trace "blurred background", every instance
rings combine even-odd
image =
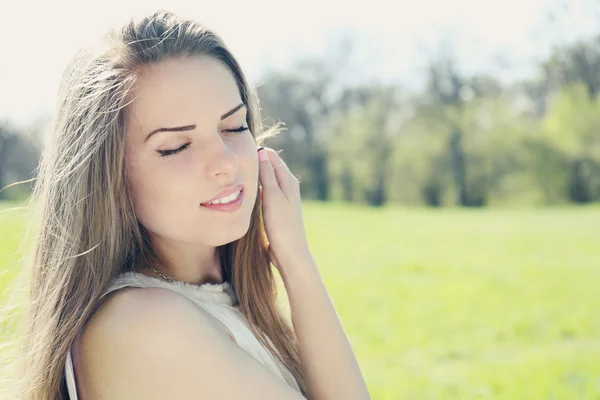
[[[251,2],[159,1],[58,1],[31,3],[0,0],[0,189],[0,256],[0,290],[7,286],[18,267],[18,251],[27,210],[18,208],[30,193],[32,182],[6,187],[13,183],[34,178],[64,67],[79,46],[130,14],[162,7],[202,21],[222,36],[257,89],[266,126],[284,122],[286,129],[266,144],[279,150],[294,173],[300,177],[309,242],[374,399],[600,399],[600,0],[443,1],[439,0],[344,2],[306,0],[301,2],[257,0]]]

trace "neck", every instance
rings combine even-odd
[[[162,240],[152,241],[158,258],[154,267],[174,280],[196,285],[200,285],[206,283],[219,284],[224,282],[220,257],[220,251],[218,247],[205,246],[197,244],[168,242]],[[145,265],[138,271],[147,275],[164,279],[164,278]]]

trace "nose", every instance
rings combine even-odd
[[[204,163],[206,176],[210,179],[221,179],[228,183],[235,177],[239,167],[239,160],[232,144],[223,139],[217,131],[216,133],[211,139],[205,142],[205,148],[204,155],[206,162]]]

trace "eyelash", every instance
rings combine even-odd
[[[160,153],[160,157],[162,158],[171,156],[186,150],[189,148],[190,143],[187,143],[182,146],[176,149],[170,150],[157,150],[158,153]],[[240,133],[245,131],[248,130],[248,126],[241,126],[241,127],[234,129],[223,131],[225,132],[229,132]]]

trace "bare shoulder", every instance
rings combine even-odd
[[[82,334],[77,347],[78,364],[76,370],[78,388],[82,400],[105,398],[118,399],[144,398],[155,399],[245,398],[250,399],[303,399],[301,395],[275,376],[226,336],[203,311],[183,295],[164,288],[124,288],[110,295],[90,320]]]

